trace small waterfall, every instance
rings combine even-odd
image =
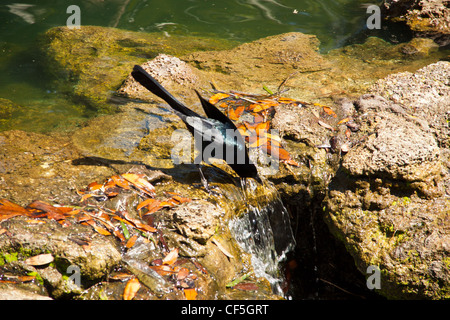
[[[262,206],[248,204],[248,211],[239,217],[230,221],[229,226],[234,237],[243,250],[252,255],[251,261],[256,276],[266,278],[271,284],[273,292],[278,295],[285,296],[281,287],[284,276],[280,269],[280,263],[286,259],[286,254],[292,250],[295,245],[295,241],[290,223],[289,214],[284,206],[278,193],[273,186],[269,186],[276,197],[266,205]],[[249,186],[245,186],[244,192],[249,192]]]

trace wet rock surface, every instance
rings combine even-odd
[[[444,46],[450,44],[450,13],[448,1],[444,0],[388,0],[383,2],[383,9],[388,19],[395,21],[404,21],[417,36],[422,36],[432,38],[439,44]]]
[[[172,151],[175,145],[192,147],[190,138],[173,134],[184,126],[159,99],[143,91],[127,77],[134,64],[145,64],[173,93],[196,111],[202,110],[192,89],[206,89],[212,78],[218,89],[263,93],[262,84],[274,90],[291,89],[281,94],[310,103],[276,109],[270,125],[280,133],[284,147],[299,166],[281,163],[277,171],[266,176],[279,192],[290,215],[297,244],[288,266],[292,294],[296,298],[379,298],[366,288],[365,277],[368,265],[377,265],[381,270],[381,294],[390,298],[448,298],[448,212],[450,159],[448,125],[449,63],[435,63],[443,54],[433,49],[415,50],[417,43],[393,45],[372,37],[363,44],[344,47],[321,55],[316,37],[293,33],[271,37],[222,51],[195,52],[189,46],[179,52],[164,49],[165,40],[108,28],[84,27],[79,33],[61,27],[47,32],[45,46],[49,58],[71,83],[78,83],[75,94],[101,109],[112,99],[121,103],[114,108],[119,112],[94,118],[72,133],[44,135],[14,131],[0,132],[0,197],[25,206],[37,198],[64,205],[81,205],[78,191],[94,181],[101,183],[113,175],[131,172],[143,173],[156,188],[158,197],[165,197],[167,192],[181,194],[193,201],[158,211],[142,222],[153,224],[160,232],[151,240],[140,237],[129,249],[112,236],[100,235],[89,227],[76,224],[65,228],[53,220],[36,228],[19,216],[0,222],[0,234],[3,274],[14,274],[11,265],[21,265],[21,273],[38,272],[45,285],[30,283],[28,290],[37,296],[74,297],[89,299],[121,299],[128,280],[134,275],[143,284],[135,299],[185,299],[184,289],[197,288],[198,299],[260,298],[277,299],[265,278],[251,275],[247,280],[255,290],[229,289],[226,284],[253,270],[252,258],[237,242],[231,231],[229,222],[248,213],[248,206],[263,206],[277,197],[271,185],[253,186],[244,198],[239,182],[226,164],[220,163],[204,167],[205,176],[223,195],[215,197],[202,190],[195,165],[174,163]],[[106,246],[102,260],[83,272],[82,292],[68,281],[57,263],[43,268],[26,269],[19,263],[32,253],[23,253],[11,262],[12,247],[9,239],[32,246],[14,231],[24,227],[23,235],[32,235],[34,231],[52,227],[43,233],[64,240],[75,233],[85,235]],[[136,205],[143,199],[126,191],[104,204],[108,209],[126,208],[135,219],[140,218]],[[165,267],[160,263],[172,248],[179,248],[178,268],[189,269],[188,274],[156,275],[152,270]],[[56,246],[49,248],[56,261],[76,263],[90,254],[72,242],[69,256]],[[322,103],[330,106],[335,114],[325,112]],[[120,279],[121,271],[129,272],[128,278]],[[110,94],[124,83],[117,96]],[[84,44],[78,43],[81,36],[87,37]],[[106,48],[106,43],[114,43],[113,48]],[[178,56],[157,55],[161,52]],[[112,41],[98,40],[105,36]]]

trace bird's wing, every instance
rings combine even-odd
[[[143,86],[154,94],[166,101],[173,109],[187,116],[204,118],[185,106],[174,97],[155,79],[147,72],[141,67],[137,65],[135,65],[131,74],[135,80]]]

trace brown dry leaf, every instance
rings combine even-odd
[[[325,122],[320,120],[318,120],[318,124],[325,128],[330,130],[332,131],[336,130],[334,128]]]
[[[254,283],[242,283],[242,282],[237,284],[232,288],[246,291],[254,291],[259,289],[259,287]]]
[[[218,247],[223,254],[230,258],[234,258],[234,256],[219,242],[216,238],[212,238],[212,242]]]
[[[197,296],[197,292],[195,288],[191,288],[193,289],[184,289],[184,293],[187,300],[195,300]]]
[[[132,300],[136,295],[140,287],[141,286],[139,281],[137,278],[133,278],[128,281],[125,287],[123,294],[123,299],[126,300]]]
[[[178,248],[175,248],[169,252],[164,258],[163,261],[162,259],[163,264],[170,265],[174,263],[177,260],[178,256]]]
[[[189,275],[190,271],[189,269],[183,267],[179,269],[177,276],[177,280],[182,280],[184,279]]]
[[[7,229],[2,228],[1,230],[0,228],[0,235],[7,232]]]
[[[164,276],[174,274],[175,272],[171,266],[167,265],[159,265],[155,266],[150,266],[150,268],[157,272],[159,275]]]
[[[192,199],[185,197],[183,197],[176,195],[171,198],[180,204],[188,202],[191,202],[192,200]]]
[[[52,255],[53,254],[40,254],[26,259],[24,262],[29,265],[35,266],[39,266],[44,265],[51,263],[54,259]]]

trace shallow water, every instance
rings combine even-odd
[[[369,34],[358,37],[365,28],[365,22],[368,16],[364,7],[365,0],[227,0],[217,1],[195,0],[144,0],[140,1],[120,0],[104,1],[92,0],[70,1],[70,5],[79,5],[81,12],[81,25],[98,25],[147,32],[161,31],[167,36],[175,34],[186,35],[196,35],[244,42],[271,35],[294,31],[317,35],[322,44],[321,49],[325,51],[365,37]],[[9,1],[0,5],[0,93],[0,97],[8,99],[21,106],[14,111],[13,121],[0,121],[0,130],[18,129],[41,132],[71,128],[80,124],[95,113],[81,103],[77,104],[67,99],[52,86],[53,80],[43,74],[37,39],[40,34],[55,26],[65,25],[71,13],[67,13],[68,2],[42,0],[30,0],[25,3]]]

